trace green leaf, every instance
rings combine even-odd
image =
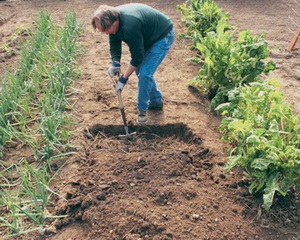
[[[216,109],[215,107],[215,111],[220,112],[221,112],[221,115],[224,111],[228,111],[229,107],[230,107],[230,103],[224,103],[219,105],[218,105]]]
[[[280,172],[279,174],[278,172],[270,176],[266,184],[265,192],[263,195],[263,207],[268,211],[270,208],[273,202],[274,196],[276,191],[280,191],[280,188],[278,182]]]
[[[273,162],[272,159],[266,158],[257,158],[251,163],[251,167],[255,169],[257,169],[263,171],[268,169],[269,165]]]
[[[208,50],[206,46],[205,45],[198,42],[197,41],[196,48],[196,49],[200,51],[200,52],[205,54]]]
[[[229,160],[225,168],[227,170],[229,170],[234,167],[240,165],[238,164],[241,160],[242,162],[242,156],[240,155],[236,156],[231,156],[230,155]]]
[[[241,120],[235,119],[235,120],[230,123],[229,122],[228,129],[231,130],[238,132],[244,133],[248,132],[252,128],[251,123],[251,121],[249,120]]]
[[[295,179],[295,185],[298,187],[300,187],[300,177],[298,177],[296,181]]]
[[[256,143],[260,143],[261,141],[259,137],[253,134],[252,134],[246,139],[246,143],[251,143],[252,144]]]

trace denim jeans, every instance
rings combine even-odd
[[[163,100],[163,96],[157,86],[154,78],[154,74],[158,67],[161,63],[165,57],[168,52],[174,41],[175,37],[174,29],[172,29],[164,38],[160,40],[153,44],[151,48],[146,51],[143,61],[140,65],[136,70],[136,73],[138,77],[138,87],[137,108],[140,110],[146,111],[150,103],[153,104],[162,104]]]

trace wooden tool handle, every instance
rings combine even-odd
[[[124,125],[125,126],[127,126],[127,122],[125,112],[123,103],[121,95],[121,91],[117,91],[117,95],[120,107],[120,109]]]
[[[295,35],[290,44],[288,48],[288,51],[292,51],[294,47],[295,46],[297,41],[300,36],[300,27],[299,27]]]

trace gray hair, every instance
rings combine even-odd
[[[96,21],[99,21],[101,26],[105,31],[107,29],[118,19],[119,15],[118,9],[115,7],[110,6],[106,5],[100,5],[96,11],[95,12],[91,22],[94,29],[96,29]]]

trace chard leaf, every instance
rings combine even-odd
[[[253,194],[258,191],[256,190],[259,188],[259,184],[256,180],[255,182],[252,182],[249,187],[248,189],[251,194]]]
[[[251,167],[255,169],[262,170],[260,171],[267,170],[269,166],[273,161],[271,160],[273,159],[265,158],[257,158],[251,163]]]
[[[236,155],[238,156],[231,156],[230,155],[229,160],[225,168],[227,169],[225,170],[229,170],[234,167],[240,164],[237,163],[242,160],[242,156],[240,155]]]
[[[259,192],[264,188],[265,188],[267,176],[267,172],[265,171],[258,171],[254,169],[248,169],[248,171],[247,171],[250,177],[254,179],[254,180],[249,187],[249,191],[252,195],[254,193]]]
[[[196,49],[200,51],[200,52],[205,54],[208,50],[206,46],[205,45],[198,42],[197,41],[196,48]]]
[[[250,130],[252,126],[251,125],[251,121],[247,120],[241,120],[235,119],[235,120],[229,123],[228,125],[228,129],[231,130],[238,132],[244,133],[249,131]]]
[[[278,125],[278,121],[277,123],[276,119],[272,119],[270,123],[269,130],[270,132],[274,132],[274,133],[279,131]]]
[[[268,211],[270,208],[273,202],[273,199],[276,191],[280,191],[279,182],[278,184],[279,177],[279,173],[277,173],[272,175],[271,175],[268,180],[266,184],[265,192],[263,195],[263,207]]]
[[[295,175],[293,176],[295,176],[293,180],[295,185],[298,187],[300,187],[300,166],[298,163],[298,165],[295,169],[294,167],[294,171]]]
[[[257,136],[253,134],[251,134],[248,138],[247,136],[246,143],[252,143],[252,144],[256,143],[260,143],[261,142],[258,136]]]
[[[229,109],[230,105],[230,103],[224,103],[219,105],[218,105],[216,109],[215,107],[215,111],[223,113],[223,111],[227,111]]]
[[[300,178],[299,178],[295,181],[295,185],[298,187],[300,187]]]

